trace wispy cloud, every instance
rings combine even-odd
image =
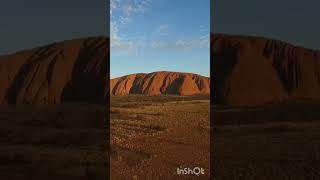
[[[208,32],[209,30],[209,29],[208,25],[200,25],[200,32]]]
[[[210,39],[209,35],[206,35],[204,36],[191,39],[180,39],[173,42],[169,42],[153,41],[150,45],[150,47],[155,48],[153,49],[170,50],[188,50],[200,48],[208,48],[210,44]]]
[[[137,47],[139,43],[135,41],[130,40],[130,38],[125,38],[126,34],[125,32],[128,27],[126,27],[126,25],[132,22],[133,16],[145,13],[150,5],[151,1],[152,0],[111,0],[110,5],[111,24],[110,24],[111,47],[113,51],[117,52],[124,51],[128,53],[135,52],[136,52],[138,47]]]
[[[119,3],[120,0],[110,0],[110,15],[112,15],[115,9],[117,9],[119,6],[120,1]]]
[[[161,37],[165,36],[169,36],[170,30],[172,25],[164,24],[160,24],[152,31],[148,34],[144,34],[144,32],[134,35],[132,33],[128,34],[127,32],[130,32],[130,23],[134,23],[135,18],[139,15],[143,15],[148,11],[152,4],[152,0],[111,0],[110,8],[111,20],[110,29],[111,45],[112,51],[118,54],[137,55],[144,52],[147,48],[157,50],[165,50],[186,51],[198,48],[208,48],[210,44],[208,25],[201,25],[198,29],[200,33],[205,35],[199,37],[199,36],[192,38],[180,38],[176,37],[171,40],[165,40]]]
[[[161,25],[157,28],[155,32],[157,35],[164,36],[168,35],[169,32],[168,31],[169,25],[165,24],[164,24],[162,25]]]
[[[133,15],[138,14],[144,14],[151,2],[151,0],[129,0],[129,1],[120,7],[122,12],[122,15],[120,15],[120,21],[122,24],[126,24],[130,22]]]

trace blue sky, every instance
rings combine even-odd
[[[109,3],[105,0],[97,0],[93,1],[87,0],[10,0],[2,0],[0,8],[0,20],[1,24],[0,33],[0,55],[8,54],[27,49],[32,48],[70,39],[82,38],[90,36],[106,36],[109,30],[109,21],[106,22],[106,11],[108,8]]]
[[[320,16],[319,8],[320,4],[320,0],[309,0],[305,1],[301,0],[270,0],[266,1],[250,0],[212,0],[211,7],[212,19],[212,32],[217,33],[238,34],[245,35],[264,36],[269,38],[273,38],[288,42],[297,45],[315,49],[320,49],[320,38],[319,34],[320,30],[320,24],[317,23]]]
[[[111,78],[118,77],[124,75],[141,72],[167,71],[190,72],[199,74],[209,76],[210,72],[210,52],[209,48],[210,44],[210,0],[111,0],[110,12],[111,14],[110,30],[111,46]]]

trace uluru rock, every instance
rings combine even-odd
[[[308,49],[296,46],[280,41],[261,37],[243,36],[219,34],[211,34],[211,75],[213,79],[213,103],[217,104],[235,106],[252,106],[261,105],[269,103],[278,103],[293,99],[320,99],[320,51]]]
[[[107,85],[109,70],[109,39],[104,37],[93,37],[81,39],[70,40],[53,44],[46,46],[20,52],[10,55],[0,56],[0,104],[51,104],[67,102],[91,102],[98,103],[102,102],[106,99]]]
[[[188,96],[200,94],[210,94],[210,78],[199,75],[190,73],[170,72],[162,71],[160,72],[155,72],[146,74],[144,73],[133,74],[117,78],[110,80],[110,94],[117,96],[123,96],[132,94],[136,94],[152,96],[163,95],[173,95]]]

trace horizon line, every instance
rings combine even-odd
[[[216,32],[210,31],[210,35],[212,36],[216,35],[229,36],[249,37],[255,38],[259,38],[273,40],[288,44],[289,45],[299,48],[302,48],[314,51],[320,51],[320,48],[316,48],[308,47],[301,43],[295,42],[289,41],[291,40],[286,40],[279,38],[265,35],[253,34],[246,34],[236,33],[220,32]],[[210,39],[211,41],[211,36]]]
[[[72,37],[63,39],[61,40],[55,40],[50,42],[44,43],[40,43],[31,47],[27,47],[19,49],[13,50],[6,52],[0,52],[0,57],[8,56],[13,55],[20,53],[21,53],[32,50],[44,47],[56,44],[63,43],[70,41],[74,41],[86,39],[95,38],[105,38],[109,39],[111,38],[107,35],[92,35],[90,36]]]
[[[205,77],[210,78],[210,73],[209,76],[193,72],[190,72],[176,71],[160,70],[159,71],[143,72],[131,73],[123,75],[121,75],[113,77],[110,74],[110,80],[123,77],[136,74],[150,74],[154,73],[167,72],[176,73],[180,73],[193,74]]]

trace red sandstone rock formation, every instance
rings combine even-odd
[[[187,96],[201,94],[210,94],[210,78],[194,74],[189,73],[167,72],[163,71],[161,72],[155,72],[147,74],[139,73],[141,74],[134,74],[121,77],[110,80],[110,94],[113,95],[120,96],[134,94],[139,94],[152,96],[163,95],[176,95]]]
[[[236,106],[251,106],[260,105],[268,103],[276,103],[292,99],[308,98],[313,99],[320,99],[320,51],[317,51],[291,45],[281,41],[257,37],[238,36],[217,34],[211,35],[211,76],[213,79],[214,104],[220,104]]]
[[[106,97],[109,68],[109,39],[100,37],[91,38],[72,40],[56,43],[50,45],[5,56],[0,56],[0,104],[49,104],[67,102],[102,102]]]

